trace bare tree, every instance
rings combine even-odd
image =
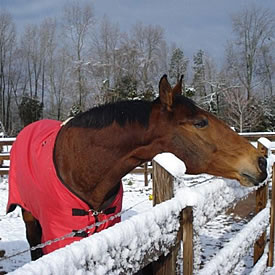
[[[223,118],[238,131],[241,132],[250,131],[256,128],[259,124],[261,118],[263,114],[259,104],[258,105],[254,97],[252,97],[248,100],[244,94],[241,89],[236,88],[229,91],[224,94],[226,103],[227,103],[225,112],[226,116]]]
[[[25,58],[25,62],[27,70],[26,71],[28,75],[28,81],[29,93],[30,97],[38,97],[39,86],[40,82],[39,81],[41,77],[42,67],[42,59],[40,45],[41,45],[40,41],[39,28],[37,25],[28,25],[25,30],[25,32],[22,37],[21,42],[22,52]]]
[[[0,105],[1,110],[0,119],[7,132],[11,128],[10,121],[11,123],[10,116],[11,99],[13,92],[13,87],[15,74],[14,67],[14,58],[16,50],[16,38],[15,27],[10,14],[6,12],[0,12],[0,93],[1,107]]]
[[[275,66],[275,62],[274,51],[272,50],[275,46],[273,41],[272,40],[272,44],[263,46],[261,49],[261,57],[259,61],[259,65],[257,73],[262,84],[263,89],[265,92],[264,96],[267,97],[272,97],[274,90],[273,86],[274,86]]]
[[[69,56],[65,48],[60,47],[60,43],[58,43],[58,39],[59,33],[57,28],[57,24],[56,20],[48,19],[46,25],[49,39],[47,41],[48,44],[47,49],[47,55],[48,57],[46,65],[46,76],[45,80],[48,92],[46,99],[48,112],[46,116],[60,120],[65,119],[67,115],[68,111],[64,111],[64,104],[66,100],[66,92],[68,91],[71,84],[70,77],[70,63]]]
[[[70,56],[72,64],[72,76],[75,77],[75,85],[78,92],[78,105],[82,108],[84,107],[85,99],[87,95],[87,90],[85,76],[85,70],[86,63],[88,59],[88,40],[90,36],[89,33],[91,31],[94,21],[93,9],[90,4],[82,5],[76,1],[68,5],[66,5],[64,11],[63,26],[66,39],[66,43],[67,48],[70,48]]]
[[[231,44],[229,51],[230,52],[228,60],[228,69],[232,70],[237,78],[239,83],[243,85],[246,91],[246,95],[248,100],[250,99],[253,89],[257,86],[256,75],[257,70],[261,56],[262,49],[268,45],[274,36],[274,30],[275,24],[274,15],[270,10],[261,8],[255,6],[251,6],[244,9],[240,12],[235,14],[232,18],[233,27],[233,31],[235,35],[235,39]],[[233,54],[235,58],[231,58]]]
[[[159,26],[155,26],[151,25],[145,26],[141,23],[136,23],[138,24],[134,25],[131,31],[131,37],[136,49],[137,49],[139,57],[139,61],[140,65],[139,66],[140,70],[139,80],[142,84],[141,90],[144,91],[153,86],[153,84],[158,76],[159,66],[160,65],[159,61],[159,57],[161,54],[162,43],[164,39],[164,34],[163,29]]]
[[[121,33],[119,29],[118,24],[113,24],[105,15],[99,25],[98,32],[93,35],[92,40],[92,45],[91,49],[92,55],[92,61],[90,65],[91,72],[96,76],[98,86],[102,93],[101,97],[105,98],[107,95],[114,87],[119,80],[122,74],[123,66],[121,56]]]
[[[68,56],[65,49],[63,48],[51,53],[51,57],[49,67],[49,81],[51,94],[50,95],[50,113],[55,115],[53,117],[59,120],[65,119],[68,114],[64,109],[64,105],[69,95],[68,90],[69,92],[70,84],[69,78],[70,73],[68,67],[69,69],[69,62]]]

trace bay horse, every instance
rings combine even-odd
[[[11,155],[9,182],[9,200],[6,212],[12,211],[18,205],[22,206],[23,218],[26,225],[26,236],[31,247],[50,239],[54,239],[103,219],[120,211],[122,202],[122,177],[141,164],[150,160],[159,153],[170,152],[185,162],[188,174],[207,173],[213,175],[238,180],[241,185],[249,187],[257,185],[266,178],[266,160],[263,155],[252,146],[247,140],[241,137],[223,122],[210,113],[200,108],[192,101],[182,95],[182,78],[172,89],[165,74],[159,81],[159,97],[152,102],[138,100],[117,102],[98,106],[76,116],[64,125],[59,122],[51,120],[43,120],[29,125],[20,132],[12,148]],[[32,261],[60,247],[112,225],[121,219],[117,219],[103,227],[70,238],[31,252]],[[41,138],[34,135],[40,133]],[[51,178],[52,173],[57,179]],[[49,124],[52,130],[48,132]],[[27,163],[31,168],[26,168]]]

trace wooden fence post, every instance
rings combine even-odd
[[[268,267],[272,267],[273,266],[274,258],[274,222],[275,216],[274,218],[275,212],[275,164],[273,164],[272,175],[272,192],[271,201],[270,220],[270,240],[269,244],[268,261]]]
[[[173,176],[155,161],[153,160],[153,203],[154,207],[155,205],[170,199],[174,197],[174,180]]]
[[[153,205],[155,205],[170,199],[174,197],[174,180],[173,176],[155,161],[151,164],[153,165]],[[152,263],[152,269],[154,275],[165,275],[167,274],[172,275],[176,274],[176,262],[180,243],[173,247],[171,252],[167,256],[162,255],[158,261]]]
[[[166,256],[161,256],[158,261],[152,263],[152,273],[155,275],[172,275],[176,274],[176,263],[181,244],[181,240],[184,240],[183,246],[184,246],[183,256],[184,258],[184,275],[193,275],[193,212],[192,207],[186,207],[181,213],[180,218],[180,222],[181,226],[178,233],[176,245],[172,248],[170,253]],[[155,161],[153,161],[153,204],[155,205],[170,199],[174,197],[174,177],[167,171]]]
[[[183,244],[183,274],[186,275],[192,275],[193,273],[193,256],[194,258],[193,251],[193,211],[192,207],[189,206],[184,209],[182,214],[183,226],[183,238],[182,236]]]
[[[144,178],[145,186],[148,186],[148,162],[145,162],[144,165]]]
[[[268,190],[268,187],[267,180],[264,185],[257,189],[256,194],[256,213],[258,213],[266,207]],[[254,264],[256,264],[256,263],[263,254],[266,242],[266,232],[264,232],[260,238],[255,242],[254,247]],[[258,141],[257,147],[260,152],[266,157],[268,156],[268,148],[266,148],[263,144]]]
[[[0,145],[0,153],[4,152],[3,151],[3,147],[4,146]],[[3,164],[3,160],[1,158],[0,162],[0,166],[1,168]],[[1,176],[2,176],[2,175],[1,174]]]

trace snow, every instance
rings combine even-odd
[[[256,132],[250,133],[252,132],[243,132],[238,134],[242,135],[240,136],[252,136],[250,135],[259,136],[270,135],[274,135],[275,133],[273,132]]]
[[[170,172],[169,173],[175,177],[180,177],[184,175],[185,175],[186,169],[184,162],[183,162],[178,158],[174,155],[170,153],[163,153],[156,155],[154,158],[155,161],[164,168],[165,166],[166,171]]]
[[[124,272],[133,273],[139,270],[139,264],[147,253],[156,249],[164,253],[168,253],[168,249],[175,241],[179,224],[178,217],[181,210],[187,206],[194,206],[194,229],[196,233],[195,240],[197,247],[195,251],[195,266],[199,266],[199,262],[202,245],[202,229],[206,226],[210,226],[207,222],[230,206],[234,205],[236,201],[246,197],[254,188],[245,188],[235,181],[216,178],[206,175],[192,176],[184,174],[186,169],[184,164],[171,154],[164,153],[157,156],[154,160],[167,169],[169,173],[174,175],[177,188],[176,193],[173,199],[160,204],[153,208],[149,196],[152,192],[151,184],[147,187],[137,183],[137,176],[129,175],[123,179],[124,191],[123,211],[130,209],[122,214],[122,222],[108,229],[47,255],[36,261],[28,263],[31,259],[28,252],[11,259],[0,261],[0,266],[3,266],[3,270],[14,271],[9,274],[120,274]],[[261,232],[268,222],[269,210],[264,209],[237,233],[222,249],[217,251],[216,256],[206,261],[203,274],[225,274],[230,271],[244,254],[248,253],[253,239]],[[8,256],[28,248],[24,234],[24,226],[19,209],[8,215],[4,215],[7,198],[7,180],[0,181],[0,233],[1,243],[0,250],[6,250]],[[253,270],[254,274],[266,266],[260,263]],[[212,238],[215,238],[220,230],[216,231],[212,229],[210,233]],[[147,255],[152,260],[158,258],[153,255]],[[245,274],[241,272],[233,274]],[[20,268],[25,262],[27,264]]]
[[[266,268],[267,263],[268,259],[268,247],[269,243],[268,242],[265,248],[264,253],[264,254],[258,261],[253,268],[250,274],[251,275],[255,275],[264,274],[265,270],[269,268]]]
[[[258,139],[258,142],[265,146],[267,149],[271,149],[272,142],[266,138],[264,137],[262,137]]]
[[[16,138],[11,137],[13,138],[8,138],[4,137],[6,138],[0,138],[0,142],[7,141],[8,142],[12,142],[16,140]]]
[[[230,274],[235,267],[239,261],[247,252],[250,246],[252,246],[256,240],[260,237],[269,224],[269,215],[270,211],[269,208],[265,208],[251,220],[249,224],[245,225],[243,229],[235,237],[235,238],[222,249],[219,252],[211,261],[207,263],[205,267],[199,271],[199,275],[209,274],[213,275],[218,274]]]

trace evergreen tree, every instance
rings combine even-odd
[[[173,52],[170,62],[169,69],[169,75],[172,84],[176,84],[180,79],[181,75],[185,74],[187,69],[188,61],[189,60],[185,59],[183,51],[179,48],[176,48]]]
[[[193,78],[192,85],[195,90],[196,95],[201,97],[205,97],[206,96],[205,81],[205,71],[204,56],[204,52],[201,50],[200,50],[193,56],[193,60],[194,66],[193,65],[194,74]]]
[[[39,101],[37,97],[31,97],[27,95],[28,96],[23,96],[22,100],[19,106],[19,115],[23,123],[24,127],[31,123],[36,121],[40,119],[42,115],[43,108],[43,104]]]
[[[152,85],[147,85],[146,89],[145,90],[142,95],[142,98],[145,100],[149,100],[149,101],[153,100],[155,96],[154,93],[154,89]]]
[[[137,80],[132,77],[128,75],[126,75],[119,79],[114,90],[115,91],[110,92],[113,94],[114,99],[113,101],[129,99],[133,99],[137,97],[138,97],[137,84]]]
[[[68,116],[70,117],[74,117],[78,114],[82,112],[81,109],[80,105],[76,103],[72,105],[69,112]]]
[[[271,97],[266,98],[262,103],[263,114],[262,115],[261,119],[261,123],[258,128],[257,131],[267,131],[274,132],[275,130],[275,98],[271,96]]]

